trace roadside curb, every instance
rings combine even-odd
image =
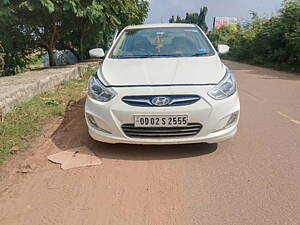
[[[15,75],[16,76],[0,77],[0,115],[3,115],[9,112],[13,111],[14,107],[19,104],[25,102],[29,100],[34,96],[41,93],[46,91],[68,80],[77,78],[81,76],[89,70],[95,69],[100,66],[100,61],[86,61],[78,64],[62,66],[51,68],[45,68],[33,71],[31,71]]]

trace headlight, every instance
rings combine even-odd
[[[208,92],[208,95],[217,100],[225,99],[226,98],[232,95],[236,92],[236,82],[234,76],[230,71],[228,68],[224,77],[212,90]]]
[[[100,81],[97,76],[97,74],[93,74],[89,80],[88,85],[88,95],[92,98],[101,102],[107,102],[114,98],[116,94],[115,93],[112,89],[106,88]]]

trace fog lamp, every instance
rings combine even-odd
[[[89,114],[86,114],[87,119],[92,126],[96,128],[99,128],[93,116]]]
[[[90,125],[94,127],[96,129],[102,132],[104,132],[110,134],[112,133],[104,129],[99,127],[96,121],[93,116],[87,113],[86,112],[86,117]]]
[[[232,113],[228,120],[226,125],[225,128],[228,128],[237,121],[239,114],[239,112],[235,112],[233,113]]]

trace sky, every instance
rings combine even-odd
[[[173,15],[176,17],[178,15],[184,17],[186,12],[199,12],[201,6],[208,6],[208,13],[206,21],[208,26],[211,28],[213,23],[213,18],[216,16],[236,16],[240,22],[246,21],[251,18],[250,11],[255,11],[261,16],[265,16],[269,17],[275,14],[282,4],[283,0],[148,0],[150,3],[150,9],[148,17],[144,23],[157,23],[168,22],[169,18]]]

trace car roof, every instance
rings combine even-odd
[[[160,24],[148,24],[136,25],[128,26],[124,29],[139,29],[154,28],[171,27],[193,27],[194,29],[195,25],[194,24],[178,23],[162,23]]]

